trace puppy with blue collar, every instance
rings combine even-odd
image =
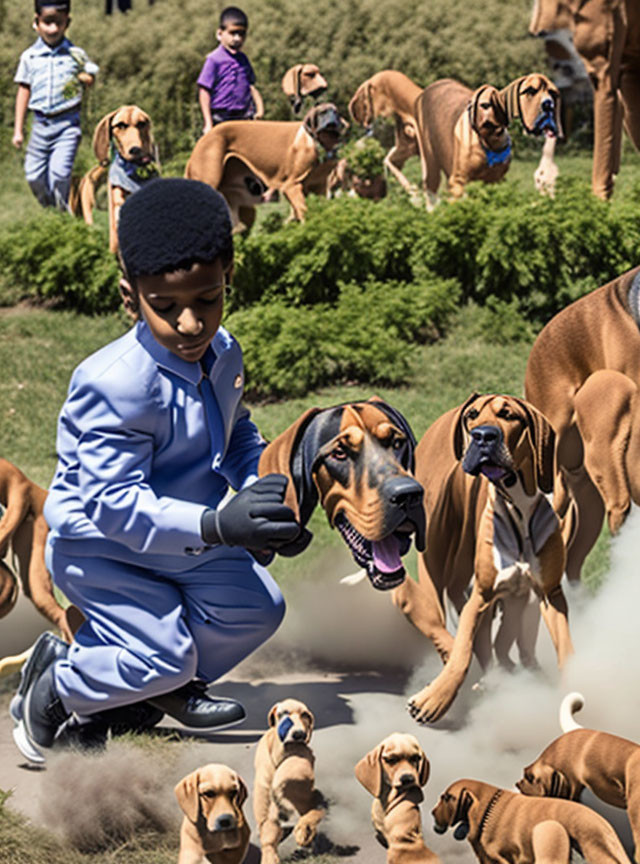
[[[299,846],[310,846],[316,835],[318,825],[325,815],[326,807],[322,794],[315,788],[314,755],[309,745],[314,725],[314,715],[304,703],[291,697],[273,705],[268,714],[269,728],[259,740],[255,757],[255,775],[253,795],[254,814],[259,835],[261,850],[261,864],[279,864],[277,847],[285,835],[282,824],[299,815],[292,832]]]

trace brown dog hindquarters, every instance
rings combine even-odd
[[[415,111],[416,101],[421,92],[420,88],[404,74],[395,70],[384,70],[373,75],[359,86],[349,104],[349,112],[352,120],[370,130],[376,118],[381,117],[393,118],[395,122],[394,144],[385,156],[384,165],[410,195],[418,191],[402,172],[405,162],[412,156],[418,155],[417,130]]]
[[[581,708],[585,701],[580,694],[571,693],[564,698],[560,711],[561,725],[564,733],[547,746],[537,759],[523,770],[523,778],[515,784],[524,795],[544,797],[563,798],[577,802],[586,788],[601,800],[614,807],[626,809],[632,831],[637,861],[640,850],[640,745],[615,735],[582,727],[573,720],[573,712]]]
[[[11,548],[17,563],[17,569],[25,596],[30,598],[40,613],[60,629],[65,639],[70,642],[81,618],[80,613],[71,607],[72,621],[68,620],[68,615],[55,598],[51,578],[45,564],[45,547],[48,529],[43,513],[46,491],[28,479],[16,466],[4,459],[0,459],[0,503],[4,509],[0,519],[0,617],[8,615],[17,600],[18,587],[14,574],[3,560]]]
[[[422,787],[426,785],[429,775],[429,763],[417,740],[412,734],[392,733],[355,765],[355,777],[374,798],[371,813],[373,826],[378,840],[387,850],[387,864],[439,864],[440,858],[425,845],[422,833],[420,806],[423,800]]]
[[[416,450],[416,478],[424,486],[427,523],[426,551],[419,558],[419,584],[407,579],[394,591],[394,600],[411,622],[432,641],[446,665],[434,681],[409,699],[409,712],[420,722],[434,721],[447,711],[467,673],[474,649],[483,668],[489,664],[492,652],[490,622],[495,602],[505,598],[507,615],[522,615],[516,628],[522,647],[521,655],[533,663],[536,628],[514,600],[535,596],[555,647],[560,667],[573,650],[568,626],[567,605],[561,587],[565,556],[560,522],[552,506],[554,434],[549,422],[526,401],[510,396],[473,394],[464,404],[446,413],[427,430]],[[445,591],[460,615],[455,638],[447,631],[444,610]],[[527,633],[518,629],[528,623]]]
[[[577,848],[583,857],[592,864],[628,864],[629,860],[611,825],[602,817],[580,804],[568,801],[533,799],[477,780],[462,779],[453,783],[444,791],[432,812],[435,832],[442,833],[453,827],[455,840],[467,839],[481,864],[492,862],[518,862],[522,864],[534,864],[550,860],[557,864],[570,864],[572,847]],[[555,857],[548,858],[555,837],[561,843],[555,851]]]
[[[256,752],[253,804],[262,853],[261,864],[276,864],[279,860],[277,848],[283,837],[282,823],[292,817],[298,816],[293,832],[299,846],[310,846],[316,836],[318,825],[324,816],[326,808],[323,797],[315,787],[314,756],[309,744],[314,726],[314,716],[305,704],[295,699],[286,699],[272,706],[268,715],[269,730],[259,740]]]
[[[250,831],[242,809],[247,796],[247,788],[241,777],[233,770],[223,764],[211,763],[190,773],[177,784],[174,791],[184,815],[181,826],[178,864],[241,864],[246,855],[249,843]]]

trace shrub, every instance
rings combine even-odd
[[[106,232],[90,226],[63,213],[47,210],[31,220],[14,225],[0,232],[0,285],[9,288],[12,294],[50,300],[59,305],[87,313],[98,313],[115,310],[119,304],[118,284],[119,272],[115,257],[109,252]]]
[[[459,290],[455,281],[434,280],[413,284],[368,282],[362,286],[352,283],[341,285],[337,305],[322,304],[309,308],[289,306],[279,299],[231,314],[225,323],[243,347],[248,393],[254,397],[291,397],[304,395],[308,391],[331,383],[355,380],[368,383],[397,385],[407,381],[411,373],[410,344],[435,338],[442,333],[459,304]]]
[[[379,176],[383,173],[383,161],[386,152],[381,143],[372,137],[365,137],[349,143],[343,150],[342,155],[346,160],[348,166],[355,175],[362,179],[372,180]]]

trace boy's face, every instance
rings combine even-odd
[[[39,14],[35,15],[34,25],[34,29],[47,45],[54,47],[62,41],[70,22],[70,16],[68,12],[53,6],[44,6]]]
[[[223,46],[227,50],[232,54],[238,52],[242,47],[246,38],[247,31],[246,27],[242,24],[234,22],[230,22],[217,31],[217,39]]]
[[[219,258],[207,264],[194,264],[191,269],[156,275],[142,275],[138,277],[134,288],[124,279],[120,286],[126,301],[128,291],[138,302],[140,312],[156,341],[172,353],[188,362],[198,362],[204,355],[222,320],[226,284],[224,266]]]

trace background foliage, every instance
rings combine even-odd
[[[347,15],[344,3],[331,0],[241,0],[251,22],[246,51],[256,70],[258,86],[265,101],[267,119],[291,119],[289,104],[280,89],[280,81],[287,68],[299,62],[317,62],[330,85],[328,95],[344,112],[359,83],[382,68],[398,68],[423,87],[441,77],[455,77],[474,87],[487,81],[501,87],[525,72],[546,67],[541,41],[527,36],[530,0],[487,0],[479,5],[463,0],[349,0]],[[201,128],[195,83],[206,54],[216,47],[215,30],[223,2],[203,4],[200,0],[157,0],[150,8],[144,0],[137,0],[131,13],[105,16],[103,0],[74,0],[70,38],[85,49],[101,69],[98,83],[85,102],[85,128],[90,132],[99,118],[122,103],[134,102],[150,113],[155,124],[162,159],[169,159],[179,151],[191,148]],[[5,4],[0,45],[0,108],[5,135],[12,123],[15,92],[13,81],[19,53],[33,41],[31,0],[17,0]]]

